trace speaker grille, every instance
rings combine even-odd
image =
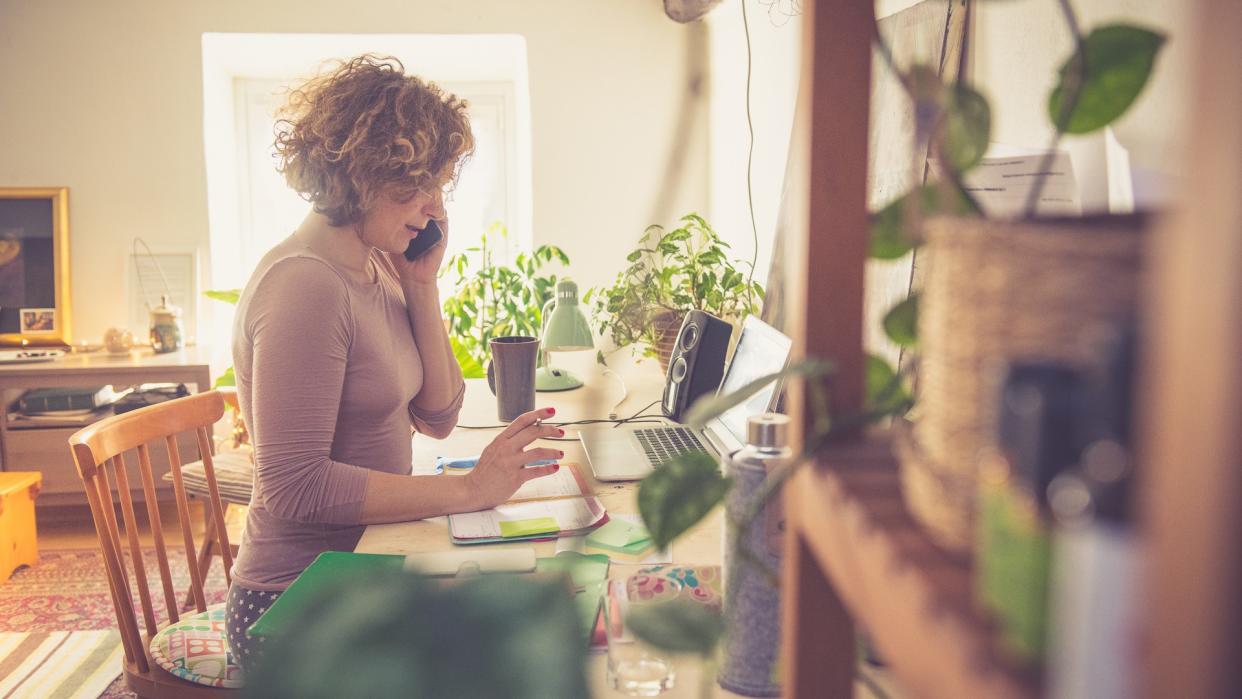
[[[683,351],[687,351],[693,348],[698,342],[700,333],[698,324],[689,323],[682,329],[680,344]]]

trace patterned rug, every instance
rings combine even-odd
[[[0,632],[21,632],[36,633],[116,629],[117,623],[108,588],[102,554],[96,549],[41,551],[39,565],[18,570],[7,582],[0,582]],[[182,597],[189,588],[189,574],[184,555],[171,548],[167,551],[175,588]],[[216,559],[206,582],[207,604],[223,602],[227,593],[221,563]],[[130,698],[135,696],[125,688],[123,678],[118,677],[101,696],[110,699]],[[155,551],[144,550],[145,567],[153,583],[153,590],[158,594],[158,567]],[[157,616],[162,620],[165,616],[157,604]],[[117,662],[115,676],[120,674],[120,666]],[[135,608],[141,609],[135,598]],[[6,673],[0,673],[0,683]]]

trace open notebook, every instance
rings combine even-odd
[[[608,516],[599,500],[592,495],[576,464],[565,463],[557,473],[526,482],[506,503],[485,511],[449,515],[451,540],[457,544],[473,544],[551,538],[584,534],[608,521]]]

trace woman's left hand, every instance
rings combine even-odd
[[[403,254],[388,254],[399,273],[402,281],[437,284],[438,272],[446,253],[449,230],[447,218],[436,221],[442,233],[441,239],[421,256],[412,261],[407,260]]]

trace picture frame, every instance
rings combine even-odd
[[[69,346],[71,339],[68,197],[68,187],[46,187],[42,188],[0,188],[0,346]]]
[[[24,335],[46,335],[56,332],[55,313],[55,308],[22,308],[19,312],[19,319],[20,333]]]

